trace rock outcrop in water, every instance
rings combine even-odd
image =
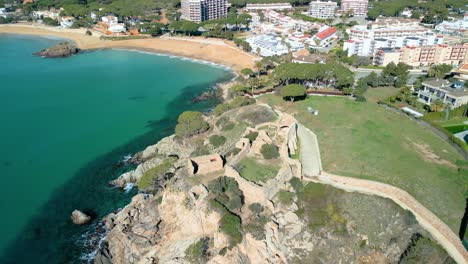
[[[33,53],[33,55],[49,58],[53,58],[66,57],[76,54],[80,51],[76,46],[68,43],[60,43],[50,48],[39,51],[40,52]]]
[[[90,220],[91,222],[91,217],[78,210],[74,210],[71,215],[71,220],[72,220],[74,224],[80,225],[87,224]]]

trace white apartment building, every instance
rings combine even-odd
[[[250,11],[270,10],[292,10],[293,8],[291,4],[289,3],[263,3],[257,4],[247,3],[245,9],[245,10]]]
[[[265,35],[254,36],[246,39],[246,40],[252,48],[252,52],[265,57],[277,55],[281,55],[285,54],[289,52],[288,48],[285,42],[279,37],[273,34],[269,34]]]
[[[468,90],[462,86],[461,87],[451,83],[446,80],[430,80],[422,83],[423,89],[418,90],[418,100],[423,103],[429,105],[435,100],[440,99],[444,103],[449,105],[452,109],[468,103]]]
[[[341,12],[344,13],[349,13],[355,16],[367,16],[368,6],[368,0],[342,0],[341,5]]]
[[[370,39],[372,38],[350,39],[344,42],[343,49],[347,51],[349,56],[355,55],[360,56],[374,56],[377,50],[383,48],[401,48],[407,46],[419,47],[420,46],[430,46],[444,43],[443,42],[443,37],[432,34],[426,34],[413,37],[380,38]]]
[[[225,18],[227,14],[227,0],[182,0],[181,3],[182,19],[188,20],[196,22],[199,22],[212,19]]]
[[[468,36],[468,14],[465,14],[463,19],[450,21],[444,21],[440,24],[436,25],[435,30],[439,32],[444,34],[448,34],[464,36]]]
[[[332,1],[324,2],[317,0],[318,1],[314,1],[310,2],[308,12],[309,16],[316,18],[325,19],[334,18],[335,14],[335,10],[337,9],[337,3]]]

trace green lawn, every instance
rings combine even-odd
[[[379,100],[383,100],[390,97],[398,94],[399,91],[400,90],[392,87],[380,87],[378,88],[370,88],[364,93],[364,97],[370,102],[378,102]]]
[[[274,164],[274,162],[270,162],[269,164],[263,164],[256,161],[254,158],[244,158],[238,163],[237,168],[241,176],[247,180],[254,182],[265,182],[272,178],[276,177],[279,170],[279,166]]]
[[[362,103],[339,97],[310,97],[306,100],[293,103],[285,102],[275,95],[265,95],[259,100],[274,106],[281,110],[293,113],[298,120],[317,134],[319,142],[324,170],[341,175],[374,180],[394,185],[407,191],[424,205],[435,213],[454,230],[458,233],[459,224],[464,211],[465,201],[464,193],[468,188],[468,175],[464,172],[458,172],[455,165],[456,160],[463,159],[452,147],[429,130],[424,128],[407,118],[370,102]],[[319,111],[319,116],[313,116],[307,112],[308,105]],[[440,160],[427,158],[432,153],[438,156]],[[446,164],[441,164],[442,159]]]

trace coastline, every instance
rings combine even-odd
[[[238,48],[231,45],[220,40],[213,40],[201,38],[178,37],[176,38],[164,37],[143,39],[123,40],[101,40],[98,35],[92,36],[87,36],[84,29],[62,29],[53,27],[39,26],[28,24],[5,24],[0,26],[0,33],[31,35],[47,37],[55,37],[72,40],[82,51],[88,51],[104,49],[124,49],[155,53],[161,55],[175,56],[213,63],[231,68],[233,71],[238,72],[244,68],[255,68],[255,56],[246,53]]]

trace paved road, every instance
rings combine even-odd
[[[304,175],[313,176],[318,176],[322,169],[320,153],[316,136],[310,130],[299,124],[297,133],[300,140],[300,159],[302,166],[302,170]]]
[[[421,226],[427,230],[431,235],[448,253],[457,263],[463,264],[468,263],[468,253],[463,246],[457,235],[442,221],[428,209],[421,204],[413,197],[405,191],[396,187],[378,182],[334,175],[321,171],[320,153],[317,140],[314,133],[301,125],[298,125],[298,136],[301,142],[301,149],[300,157],[303,168],[303,175],[305,180],[323,183],[348,191],[354,191],[362,193],[375,195],[391,199],[403,208],[412,212]]]

